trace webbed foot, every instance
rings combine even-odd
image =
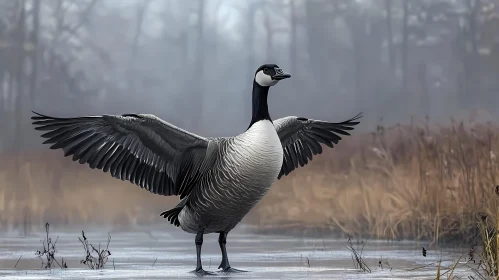
[[[195,273],[198,277],[202,277],[210,275],[215,275],[215,273],[208,271],[206,271],[202,268],[197,269],[190,272],[192,273]]]
[[[231,267],[228,267],[222,270],[221,271],[221,272],[226,273],[239,273],[248,272],[248,271],[236,269]]]

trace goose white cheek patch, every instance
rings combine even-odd
[[[272,78],[268,75],[264,73],[262,72],[264,71],[258,71],[255,77],[255,81],[261,86],[266,86],[264,87],[273,86],[279,82],[276,80],[272,80]]]

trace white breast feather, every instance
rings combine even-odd
[[[283,156],[283,152],[282,145],[274,126],[269,120],[264,120],[255,123],[244,133],[237,137],[237,148],[240,166],[241,169],[249,168],[253,172],[258,171],[260,176],[268,175],[267,177],[277,177],[278,174],[282,166]]]

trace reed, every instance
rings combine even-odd
[[[327,224],[330,230],[358,237],[368,237],[388,239],[429,239],[435,244],[442,240],[471,241],[478,233],[476,226],[476,213],[483,213],[495,220],[497,205],[497,200],[490,187],[496,185],[499,172],[496,156],[499,148],[499,128],[491,123],[484,124],[457,122],[453,121],[449,126],[432,125],[428,122],[422,125],[398,125],[391,127],[378,126],[376,131],[369,135],[361,135],[345,142],[313,161],[310,165],[295,172],[274,187],[258,206],[256,219],[262,227],[271,227],[292,221],[295,227],[300,224],[321,226]]]
[[[480,231],[481,249],[479,255],[480,259],[478,263],[478,269],[485,272],[486,275],[489,276],[498,277],[498,261],[499,263],[498,256],[499,256],[497,252],[498,248],[498,242],[499,237],[497,224],[499,220],[490,221],[486,215],[480,215],[477,224]]]

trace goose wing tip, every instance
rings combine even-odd
[[[30,111],[35,115],[31,116],[31,120],[38,120],[44,117],[46,117],[40,113],[39,113],[35,111]]]
[[[364,117],[364,113],[362,112],[360,112],[353,117],[342,123],[341,124],[352,126],[354,126],[360,124],[360,122],[359,120]]]
[[[352,118],[349,120],[358,120],[364,117],[364,113],[362,111],[360,112],[356,114],[358,115],[356,115]]]
[[[36,121],[32,123],[35,124],[40,124],[35,122],[37,121],[43,121],[45,120],[56,119],[54,118],[35,111],[30,111],[35,115],[32,115],[30,119]]]

